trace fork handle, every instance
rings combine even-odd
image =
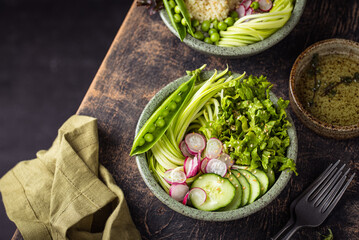
[[[294,224],[294,219],[295,218],[291,217],[284,227],[274,236],[270,239],[272,240],[276,240],[279,239],[279,238],[290,226]]]
[[[296,224],[298,223],[295,223],[286,234],[282,239],[283,240],[289,240],[294,233],[303,226]]]

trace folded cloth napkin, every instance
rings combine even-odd
[[[96,119],[89,117],[76,115],[67,120],[59,130],[58,135],[50,149],[39,151],[36,159],[21,162],[0,179],[0,190],[8,217],[15,223],[25,240],[40,239],[84,239],[88,240],[107,239],[141,239],[140,235],[133,222],[122,191],[116,184],[111,175],[104,166],[100,165],[98,160],[99,146]]]

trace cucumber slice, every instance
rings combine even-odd
[[[231,170],[232,174],[237,177],[237,178],[242,186],[242,200],[241,205],[242,207],[246,205],[248,203],[251,191],[250,185],[246,178],[237,170]]]
[[[230,172],[226,174],[225,178],[227,178],[232,184],[235,188],[236,190],[235,195],[233,199],[225,208],[221,209],[221,210],[225,211],[237,209],[241,204],[242,200],[242,186],[236,176]]]
[[[207,173],[209,174],[204,174],[200,176],[192,183],[191,188],[197,187],[202,189],[206,192],[207,196],[206,200],[203,204],[199,205],[195,199],[191,201],[194,207],[200,210],[207,211],[212,211],[217,210],[228,205],[233,199],[235,195],[235,188],[229,180],[218,175],[213,173]]]
[[[273,169],[268,167],[267,171],[266,172],[267,176],[269,180],[269,189],[275,182],[275,174],[273,170]]]
[[[251,191],[249,199],[248,204],[252,203],[260,196],[261,190],[260,191],[261,187],[260,184],[257,178],[250,172],[246,170],[241,169],[237,170],[246,178],[250,185]]]
[[[251,174],[252,172],[254,176],[257,177],[258,180],[261,186],[261,195],[264,195],[268,189],[269,184],[269,180],[265,172],[261,170],[257,169],[253,169],[255,170],[251,170]]]

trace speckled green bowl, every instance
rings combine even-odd
[[[269,37],[259,42],[250,45],[238,47],[222,47],[214,45],[207,44],[200,40],[196,39],[189,34],[188,33],[186,37],[183,42],[192,48],[202,53],[219,57],[228,58],[239,58],[251,56],[260,53],[273,46],[279,42],[287,36],[293,29],[298,22],[305,8],[306,0],[295,0],[295,5],[291,17],[283,27]],[[165,24],[170,30],[174,34],[178,37],[178,35],[176,31],[172,25],[167,13],[165,9],[160,11],[160,15]]]
[[[289,181],[292,173],[287,171],[283,171],[273,186],[261,197],[251,204],[248,205],[235,210],[219,212],[209,212],[198,210],[189,206],[186,206],[170,197],[157,182],[151,173],[149,169],[145,154],[136,155],[136,162],[141,175],[146,184],[157,198],[164,204],[175,211],[189,217],[196,219],[210,221],[229,221],[245,217],[254,213],[262,209],[275,199],[285,187]],[[189,76],[184,76],[169,84],[162,89],[152,98],[143,111],[136,126],[136,135],[141,128],[150,116],[173,91],[177,89],[179,85],[188,80]],[[297,138],[294,124],[289,114],[287,112],[289,120],[292,125],[288,130],[288,133],[291,140],[291,143],[287,151],[287,157],[296,160],[297,156]],[[203,78],[209,78],[213,73],[213,71],[203,72]],[[278,99],[272,92],[270,97],[273,102],[276,103]],[[236,73],[234,76],[238,76]]]

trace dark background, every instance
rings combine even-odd
[[[0,0],[0,178],[17,163],[22,160],[33,159],[38,150],[48,148],[57,134],[57,130],[66,119],[75,114],[100,65],[132,3],[132,0],[78,0],[74,1],[64,0],[60,1],[40,0]],[[7,217],[1,200],[0,207],[0,239],[11,239],[16,227]]]

